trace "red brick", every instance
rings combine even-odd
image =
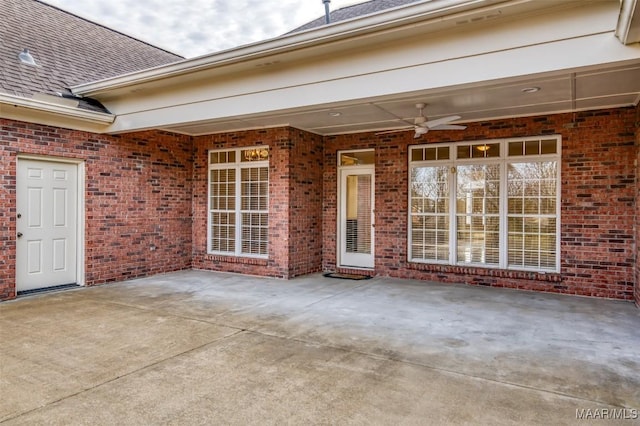
[[[513,288],[630,300],[639,299],[635,276],[640,270],[635,249],[636,233],[634,228],[637,215],[636,196],[640,188],[636,183],[636,170],[633,160],[639,156],[636,124],[638,111],[635,107],[609,110],[470,123],[464,132],[433,131],[416,143],[412,131],[378,136],[374,134],[343,135],[325,138],[324,205],[324,244],[323,269],[336,269],[336,229],[337,208],[336,195],[337,181],[336,154],[337,150],[376,148],[376,248],[375,273],[379,275],[445,282]],[[408,146],[418,143],[454,142],[460,139],[477,140],[542,135],[546,134],[562,134],[561,274],[536,274],[477,268],[414,264],[407,263]],[[576,127],[564,126],[575,121]]]
[[[86,162],[86,278],[89,285],[190,267],[284,278],[317,271],[336,270],[337,150],[372,148],[376,150],[376,259],[373,274],[387,276],[632,300],[640,305],[640,250],[636,243],[640,238],[640,185],[634,160],[640,158],[640,108],[624,108],[608,110],[469,123],[466,132],[432,131],[418,143],[489,139],[554,134],[562,135],[561,273],[548,274],[407,263],[408,146],[416,143],[411,132],[377,136],[372,133],[322,137],[290,127],[191,137],[154,131],[114,136],[99,135],[0,119],[0,219],[0,299],[14,298],[16,157],[19,152],[81,159]],[[207,202],[207,153],[209,149],[262,145],[270,146],[270,239],[268,259],[248,259],[206,254]]]
[[[85,242],[86,285],[91,285],[188,268],[191,264],[191,208],[192,144],[189,137],[154,131],[117,136],[107,136],[0,119],[0,217],[3,225],[0,231],[0,300],[15,297],[15,256],[16,214],[15,195],[17,154],[39,154],[54,157],[85,160],[85,177],[86,219]]]

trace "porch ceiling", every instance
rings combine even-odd
[[[415,103],[427,103],[426,113],[430,119],[456,114],[463,117],[456,123],[473,122],[508,117],[529,116],[585,110],[637,105],[640,100],[640,60],[626,65],[579,72],[570,71],[548,75],[530,76],[436,90],[426,90],[350,102],[330,103],[315,107],[261,114],[254,114],[167,127],[171,131],[193,135],[198,135],[286,125],[323,135],[330,135],[394,129],[408,126],[397,117],[412,121],[416,114]],[[526,93],[526,88],[538,88],[538,92]]]

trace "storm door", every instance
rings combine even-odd
[[[338,222],[339,238],[339,267],[374,268],[374,226],[374,181],[375,171],[373,163],[374,151],[357,151],[355,152],[344,152],[340,154],[339,183],[339,218]]]

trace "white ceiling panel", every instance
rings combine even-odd
[[[614,107],[635,105],[638,101],[638,94],[630,94],[624,95],[607,96],[596,98],[576,100],[576,109],[581,110],[599,109],[605,107]]]
[[[640,65],[622,69],[579,75],[576,76],[576,97],[579,99],[608,96],[612,94],[619,94],[640,93]]]

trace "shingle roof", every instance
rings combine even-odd
[[[392,8],[420,1],[421,0],[373,0],[366,2],[357,4],[334,10],[330,12],[330,17],[331,23],[359,17]],[[325,22],[325,17],[324,15],[299,27],[291,31],[290,33],[297,32],[326,25]]]
[[[0,0],[0,14],[2,21],[0,28],[0,92],[18,96],[31,97],[36,93],[58,93],[69,94],[68,87],[85,82],[94,81],[127,73],[179,61],[182,57],[36,0]],[[32,66],[21,63],[18,56],[27,47],[39,66]],[[82,107],[93,109],[88,103]]]

